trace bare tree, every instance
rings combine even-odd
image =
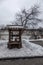
[[[37,24],[37,23],[42,21],[42,20],[38,18],[39,12],[40,14],[39,7],[40,6],[35,5],[30,9],[28,10],[24,9],[20,11],[22,12],[16,13],[16,22],[15,22],[17,25],[21,25],[25,27],[26,27],[26,26],[28,22],[28,25],[32,25],[32,26]],[[31,20],[32,22],[30,24],[29,23]],[[20,24],[18,24],[18,23],[19,23]],[[34,27],[33,26],[33,28],[34,28]]]
[[[34,6],[27,10],[27,9],[23,9],[23,10],[21,10],[20,12],[16,13],[16,19],[15,19],[15,23],[16,25],[22,25],[25,28],[28,27],[29,25],[32,25],[33,29],[38,23],[41,22],[42,20],[38,18],[39,14],[40,14],[39,6],[38,5],[34,5]],[[35,34],[33,30],[33,34],[35,36]],[[23,31],[22,32],[23,33]],[[28,26],[27,25],[28,25]]]

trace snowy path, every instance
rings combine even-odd
[[[14,48],[16,49],[8,49],[7,46],[7,41],[0,41],[0,58],[9,57],[25,57],[28,56],[26,57],[33,56],[42,56],[43,54],[43,47],[42,47],[39,45],[29,42],[29,40],[27,39],[23,39],[22,42],[23,47],[20,49]]]
[[[24,39],[24,44],[25,42],[24,46],[25,44],[26,48],[30,49],[33,55],[43,55],[43,47],[39,45],[32,43],[27,40]]]

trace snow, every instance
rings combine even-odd
[[[43,47],[39,45],[29,42],[29,39],[27,38],[28,39],[24,38],[22,40],[22,45],[23,47],[19,49],[16,48],[12,49],[8,49],[7,46],[8,40],[0,40],[0,58],[13,57],[23,57],[36,56],[43,56]]]
[[[39,45],[32,43],[30,42],[29,44],[29,40],[25,40],[26,44],[27,42],[26,46],[28,49],[29,47],[30,51],[31,49],[34,54],[36,53],[36,56],[38,54],[42,54],[43,56],[42,49],[43,51],[43,47]]]
[[[23,26],[19,25],[20,26],[11,25],[6,26],[9,28],[22,28],[23,30]]]
[[[42,39],[32,39],[29,41],[43,41],[43,37]]]

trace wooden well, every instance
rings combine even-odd
[[[11,48],[9,49],[14,48],[21,48],[22,46],[21,35],[21,31],[22,33],[23,28],[24,27],[20,26],[8,25],[9,37],[8,48]]]

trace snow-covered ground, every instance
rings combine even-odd
[[[43,56],[43,47],[39,45],[29,42],[29,39],[27,38],[23,38],[22,41],[22,46],[24,46],[20,49],[15,48],[13,49],[8,49],[7,46],[7,42],[9,41],[5,40],[7,41],[3,40],[0,40],[0,58],[11,57],[23,57],[36,56]]]

